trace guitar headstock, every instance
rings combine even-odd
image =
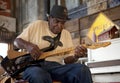
[[[99,42],[99,43],[87,44],[83,44],[84,47],[91,49],[95,49],[103,47],[106,47],[110,45],[112,43],[110,42]]]

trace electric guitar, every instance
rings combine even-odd
[[[72,47],[68,48],[67,48],[60,50],[56,50],[45,52],[38,58],[40,59],[34,60],[29,53],[25,52],[18,52],[13,50],[9,50],[8,52],[8,56],[3,59],[1,63],[2,66],[8,74],[12,77],[16,76],[18,74],[24,70],[26,68],[30,66],[37,65],[38,62],[40,62],[44,61],[45,58],[50,56],[54,56],[54,55],[62,53],[66,53],[75,49]]]
[[[12,77],[16,76],[18,74],[23,71],[24,71],[24,69],[30,66],[37,65],[38,62],[43,61],[44,61],[45,58],[56,55],[62,53],[66,53],[71,51],[74,52],[74,47],[69,47],[71,48],[65,48],[60,50],[56,50],[45,52],[40,56],[38,60],[35,60],[31,57],[29,53],[24,52],[20,52],[12,50],[9,50],[8,52],[8,56],[3,59],[1,63],[2,66],[8,74]],[[91,49],[96,49],[101,47],[105,47],[111,44],[110,42],[101,42],[103,43],[98,43],[90,45],[82,45],[85,47]]]

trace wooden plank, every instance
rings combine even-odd
[[[118,6],[107,10],[104,12],[110,19],[114,21],[119,20],[120,20],[120,13],[119,9],[120,11],[120,6]]]
[[[77,38],[81,37],[80,36],[80,31],[78,30],[79,31],[71,32],[72,39]]]
[[[90,27],[99,13],[99,12],[91,15],[89,15],[87,16],[79,19],[81,20],[79,21],[80,23],[80,30],[86,29],[90,28]],[[105,15],[109,16],[107,17],[109,18],[114,22],[120,20],[120,13],[119,9],[120,11],[120,6],[116,6],[118,7],[111,8],[100,12],[102,12],[106,14]]]
[[[80,39],[79,38],[75,38],[74,40],[73,38],[73,43],[75,47],[79,45],[80,43]]]
[[[94,15],[85,16],[87,17],[80,18],[80,30],[86,29],[90,28],[90,27],[94,21],[98,14],[92,14]]]
[[[98,0],[100,1],[96,0],[92,0],[88,2],[87,1],[88,11],[88,15],[91,14],[98,12],[102,10],[108,9],[107,8],[107,1],[105,0]]]
[[[78,19],[73,19],[69,21],[68,20],[65,24],[65,28],[69,31],[72,32],[80,30],[79,29],[79,19],[77,18]]]

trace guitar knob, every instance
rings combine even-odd
[[[10,71],[11,75],[13,72],[14,71]]]
[[[20,66],[18,64],[17,69],[20,69]]]
[[[10,67],[5,68],[7,69],[8,72],[10,69]]]
[[[15,68],[16,67],[12,66],[12,70],[15,70]]]

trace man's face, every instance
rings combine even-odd
[[[51,32],[55,33],[53,34],[58,34],[59,33],[63,30],[64,26],[64,25],[66,21],[61,19],[50,17],[49,20],[49,25]]]

